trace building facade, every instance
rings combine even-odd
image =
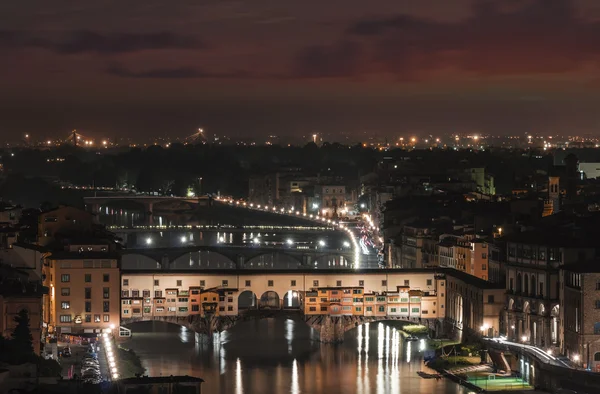
[[[346,187],[343,185],[316,185],[314,195],[315,199],[318,203],[322,214],[327,217],[331,217],[335,210],[340,217],[346,205]]]
[[[45,259],[44,273],[45,283],[50,289],[50,293],[44,303],[44,321],[49,335],[74,334],[85,334],[100,333],[119,326],[120,320],[120,277],[117,256],[114,252],[94,250],[88,251],[92,246],[85,247],[85,251],[78,251],[84,246],[78,245],[71,245],[74,250],[53,252]],[[97,244],[94,248],[101,248]]]
[[[221,316],[237,316],[241,310],[249,308],[302,309],[306,315],[316,314],[366,316],[389,316],[442,319],[446,316],[444,292],[438,291],[444,288],[445,278],[430,271],[419,272],[402,272],[358,274],[354,273],[300,273],[271,271],[239,274],[228,272],[210,274],[184,273],[165,273],[147,274],[132,272],[123,272],[121,278],[121,318],[144,318],[149,320],[156,317],[173,316],[182,318],[196,314],[203,315],[207,312]]]
[[[512,341],[523,342],[543,348],[561,348],[560,338],[561,317],[559,266],[580,261],[591,260],[595,254],[595,249],[584,244],[581,240],[553,232],[539,230],[516,234],[507,239],[506,288],[506,334]]]
[[[52,241],[62,234],[76,234],[83,235],[91,232],[94,221],[94,216],[90,213],[74,207],[67,206],[63,206],[52,210],[41,213],[38,218],[38,243],[41,245],[47,245]]]
[[[566,355],[578,364],[595,372],[600,372],[600,275],[599,262],[578,263],[563,266],[560,271],[560,303],[563,307],[560,311],[561,332],[563,339],[561,343],[561,353]]]
[[[447,304],[446,319],[459,333],[458,337],[461,338],[465,335],[482,335],[492,337],[497,337],[502,330],[500,317],[504,308],[504,289],[503,285],[494,284],[468,274],[459,272],[447,276],[446,296]]]

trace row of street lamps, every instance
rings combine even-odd
[[[321,216],[319,212],[315,214],[310,214],[302,213],[293,209],[280,208],[275,206],[271,206],[251,203],[239,200],[216,198],[216,200],[228,203],[232,205],[249,209],[258,210],[265,212],[269,212],[281,214],[289,216],[301,217],[305,219],[323,223],[330,225],[346,232],[351,240],[354,252],[354,268],[358,268],[360,255],[358,242],[351,229],[342,223],[329,219],[324,216]],[[324,240],[319,241],[320,246],[325,246]]]
[[[111,374],[113,381],[119,378],[118,370],[117,368],[115,356],[112,345],[113,345],[111,336],[106,331],[103,335],[103,342],[109,368],[109,373]]]

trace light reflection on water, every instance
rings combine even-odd
[[[339,345],[323,345],[313,340],[316,334],[304,322],[281,319],[265,319],[240,323],[228,331],[211,339],[182,330],[178,326],[161,323],[137,323],[131,326],[134,337],[122,345],[132,348],[139,354],[148,374],[153,376],[188,375],[202,377],[206,382],[203,387],[203,392],[218,393],[253,393],[270,394],[289,393],[294,394],[307,393],[410,394],[467,394],[467,390],[447,380],[422,379],[416,373],[423,368],[421,346],[412,346],[411,342],[405,342],[393,323],[376,323],[366,324],[348,332],[344,343]],[[370,346],[370,340],[376,340],[376,347]]]

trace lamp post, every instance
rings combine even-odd
[[[573,357],[573,359],[578,366],[580,366],[579,364],[580,360],[580,356],[577,354],[576,353]]]

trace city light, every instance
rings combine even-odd
[[[181,242],[184,243],[186,242],[186,237],[184,236],[181,237]]]
[[[291,246],[292,244],[293,246],[293,241],[291,239],[287,239],[286,243]]]
[[[152,240],[149,236],[146,240],[146,244],[149,245],[153,244],[152,243]]]
[[[296,211],[293,206],[288,208],[284,207],[271,206],[265,205],[263,209],[267,210],[271,209],[278,214],[294,216],[302,216],[320,222],[328,224],[327,229],[334,230],[337,228],[346,232],[349,238],[350,242],[346,241],[343,244],[344,247],[352,247],[354,254],[354,269],[359,268],[360,256],[360,247],[357,238],[353,231],[341,223],[330,219],[326,218],[327,210],[323,210],[322,214],[318,211],[313,214],[307,214],[306,212]],[[262,206],[247,202],[241,200],[237,201],[230,198],[216,198],[216,200],[235,205],[240,205],[252,209],[258,209]],[[281,226],[245,226],[245,228],[266,228],[275,229]],[[365,218],[368,222],[369,227],[373,230],[375,230],[374,224],[370,217],[365,214]],[[324,240],[320,240],[317,245],[321,247],[327,246]],[[148,226],[151,228],[170,228],[175,226]],[[251,240],[255,244],[261,244],[258,237]],[[195,226],[193,227],[211,228],[215,227],[207,226]],[[286,240],[285,244],[291,245],[290,240]],[[324,230],[327,228],[319,227],[314,229]],[[308,228],[301,226],[295,226],[299,229]],[[318,207],[318,203],[314,203],[312,207]],[[348,209],[344,209],[339,212],[345,213]],[[361,208],[365,208],[365,204],[361,203]],[[191,228],[189,225],[187,228]]]
[[[113,373],[112,374],[112,379],[114,380],[119,378],[118,370],[117,365],[113,351],[112,347],[113,345],[111,336],[105,331],[102,335],[103,343],[106,356],[110,368],[109,372]],[[115,324],[111,324],[111,329],[115,328]]]

